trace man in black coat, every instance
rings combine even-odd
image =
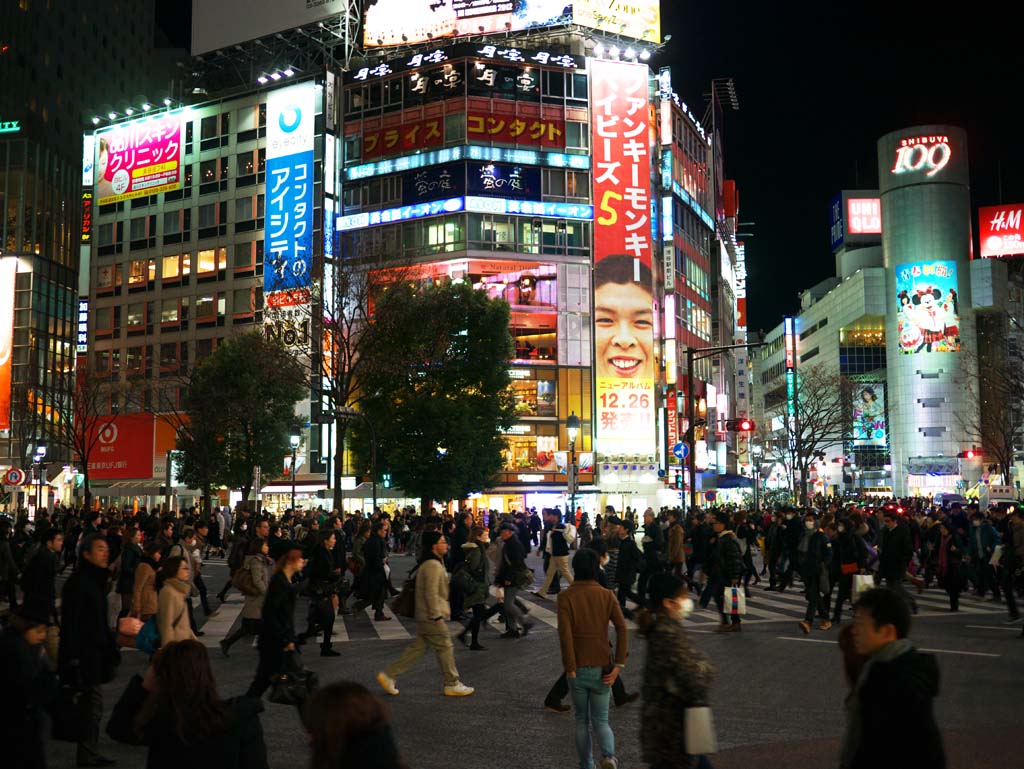
[[[644,513],[644,520],[642,544],[643,558],[637,593],[642,599],[646,596],[649,579],[664,570],[666,546],[664,533],[655,516],[653,509],[649,507]]]
[[[66,582],[62,590],[61,629],[58,657],[58,672],[62,684],[81,688],[90,704],[92,724],[90,736],[78,744],[77,755],[78,766],[108,766],[115,762],[102,756],[98,752],[99,728],[103,706],[101,685],[113,680],[120,658],[114,635],[108,624],[107,603],[109,552],[106,541],[99,535],[93,534],[82,539],[80,566]]]
[[[626,608],[626,600],[630,599],[642,607],[644,602],[640,596],[633,592],[632,588],[642,563],[642,556],[633,536],[634,528],[632,521],[627,519],[619,521],[617,536],[619,543],[618,548],[619,552],[616,567],[617,597],[624,616],[632,619],[632,611]]]
[[[916,615],[918,608],[916,602],[906,589],[903,582],[908,566],[913,554],[913,548],[909,530],[906,525],[898,525],[898,514],[894,511],[887,508],[883,514],[883,527],[880,532],[879,547],[879,575],[885,582],[887,587],[902,597]]]
[[[516,638],[528,633],[533,624],[524,620],[524,615],[515,602],[517,593],[525,579],[524,573],[528,573],[532,584],[532,574],[526,564],[526,551],[519,537],[515,536],[517,530],[510,524],[503,524],[498,531],[503,543],[500,562],[495,577],[495,584],[504,590],[503,612],[505,617],[506,631],[501,637]]]
[[[935,656],[917,651],[908,639],[911,617],[906,602],[889,589],[876,588],[862,594],[855,607],[853,635],[856,652],[868,658],[848,704],[848,722],[839,765],[853,769],[944,769],[946,763],[940,732],[935,720],[933,702],[939,691],[939,670]]]
[[[804,620],[798,624],[805,635],[810,633],[812,624],[821,604],[822,570],[831,564],[832,555],[830,539],[818,529],[818,522],[813,512],[807,512],[803,518],[805,530],[798,548],[801,578],[804,585],[807,603]],[[827,618],[827,607],[824,607],[825,617],[820,626],[820,630],[828,630],[832,624]]]
[[[363,553],[365,564],[360,572],[360,596],[352,610],[357,613],[363,610],[368,603],[374,607],[374,621],[386,621],[391,619],[383,613],[383,606],[387,593],[388,578],[385,567],[387,552],[386,540],[389,527],[387,520],[378,520],[373,524],[371,534],[364,546]]]
[[[63,547],[63,536],[58,528],[46,530],[43,546],[37,549],[26,565],[22,575],[21,585],[24,595],[23,605],[32,615],[46,617],[49,624],[54,624],[57,618],[56,603],[56,578],[60,563],[60,554]]]
[[[714,544],[708,558],[707,570],[709,581],[707,589],[716,602],[721,618],[721,623],[717,629],[718,632],[739,632],[741,627],[740,616],[725,612],[725,589],[739,586],[743,570],[742,555],[740,544],[734,533],[728,528],[731,521],[728,512],[720,511],[715,514],[712,526],[716,536]],[[706,596],[702,596],[702,605],[706,606]]]
[[[782,592],[793,583],[793,575],[798,567],[799,551],[799,545],[803,535],[803,519],[797,517],[795,511],[791,508],[785,508],[784,513],[784,528],[782,537],[783,551],[783,557],[787,563],[779,581],[778,591]]]

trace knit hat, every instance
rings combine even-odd
[[[424,551],[430,551],[430,549],[442,539],[442,534],[437,531],[428,531],[423,533],[421,540],[423,545]]]

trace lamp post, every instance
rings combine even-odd
[[[566,427],[569,440],[570,454],[570,460],[568,468],[568,482],[570,497],[569,515],[566,519],[570,522],[575,523],[575,499],[577,480],[576,455],[575,445],[580,425],[579,417],[572,411],[566,422]]]
[[[42,462],[45,457],[47,450],[45,444],[38,444],[36,450],[34,460],[36,467],[37,495],[36,506],[36,519],[38,520],[40,513],[40,509],[42,505],[43,473],[43,467]]]
[[[342,407],[337,410],[337,414],[350,419],[358,417],[363,420],[370,432],[371,438],[371,464],[372,486],[372,500],[373,508],[371,512],[371,516],[376,513],[377,501],[377,439],[375,430],[371,421],[362,413],[351,407]]]
[[[296,508],[296,471],[297,449],[301,441],[301,433],[300,428],[297,424],[292,426],[290,438],[290,444],[292,449],[291,466],[291,479],[292,483],[291,498],[291,509],[293,516]]]
[[[760,470],[760,461],[763,450],[761,446],[752,446],[751,451],[754,460],[753,465],[754,493],[754,508],[755,514],[759,513]]]

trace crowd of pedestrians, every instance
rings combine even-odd
[[[543,708],[560,714],[575,709],[575,741],[581,769],[616,769],[618,761],[609,709],[641,700],[642,757],[653,768],[708,766],[715,746],[710,705],[714,666],[690,643],[684,627],[696,604],[716,603],[720,633],[741,633],[744,600],[761,581],[765,590],[802,590],[807,601],[801,632],[827,631],[854,612],[840,635],[850,685],[841,767],[881,766],[874,751],[892,720],[911,712],[926,739],[926,763],[902,764],[939,767],[942,749],[930,705],[938,690],[938,666],[908,641],[911,616],[918,610],[912,591],[937,582],[948,594],[952,612],[965,589],[1007,604],[1007,622],[1017,621],[1024,557],[1024,511],[944,509],[910,500],[869,507],[828,502],[813,510],[784,507],[766,515],[726,508],[704,511],[605,509],[592,521],[584,511],[446,516],[406,511],[344,516],[316,511],[273,518],[242,509],[214,514],[61,510],[40,521],[0,522],[0,562],[8,608],[0,669],[2,738],[25,767],[45,767],[44,711],[70,726],[59,737],[77,743],[78,766],[110,766],[100,747],[103,714],[110,709],[107,734],[118,741],[148,747],[146,766],[260,767],[267,763],[259,717],[267,690],[276,703],[284,682],[302,681],[301,648],[318,637],[320,656],[333,657],[332,632],[336,616],[372,607],[374,623],[393,620],[386,603],[416,622],[415,638],[396,660],[376,674],[383,693],[399,696],[398,679],[431,649],[440,666],[439,694],[461,698],[475,693],[459,676],[448,621],[464,623],[455,639],[482,653],[481,630],[496,614],[504,623],[503,639],[522,639],[534,627],[523,591],[556,603],[563,674],[543,700]],[[299,706],[313,748],[312,766],[403,767],[384,706],[359,684],[337,683],[288,701]],[[226,558],[231,575],[216,595],[222,603],[233,589],[245,596],[238,626],[219,643],[224,657],[242,637],[257,637],[258,661],[249,690],[235,698],[220,697],[196,614],[216,616],[203,575],[210,553]],[[126,642],[152,655],[146,672],[131,679],[112,709],[103,700],[103,685],[114,682]],[[628,619],[634,619],[647,650],[637,692],[629,692],[624,680],[629,651]],[[416,563],[401,590],[392,583],[390,557],[407,553]],[[304,631],[297,633],[295,612],[299,594],[309,599]],[[535,574],[526,560],[532,551],[542,559],[542,574]]]

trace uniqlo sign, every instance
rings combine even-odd
[[[1024,254],[1024,228],[1022,228],[1022,213],[1024,213],[1024,204],[979,207],[979,230],[980,252],[982,258]]]
[[[879,198],[847,198],[847,208],[846,229],[848,234],[854,235],[859,234],[878,234],[882,233],[881,212],[881,202]]]

